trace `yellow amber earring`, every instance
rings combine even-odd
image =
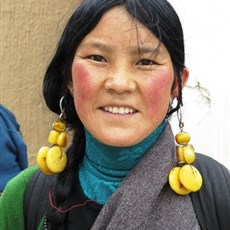
[[[65,124],[65,112],[63,107],[63,103],[64,97],[62,97],[60,101],[60,107],[61,113],[59,116],[58,120],[54,121],[52,125],[52,129],[49,134],[48,139],[48,143],[52,145],[50,147],[46,146],[41,147],[37,155],[37,163],[42,171],[46,174],[49,175],[62,172],[65,168],[67,163],[67,157],[66,152],[61,148],[65,148],[67,145],[66,122]]]
[[[190,135],[186,132],[183,131],[184,124],[182,121],[182,116],[181,107],[177,113],[179,124],[180,132],[175,136],[176,144],[177,142],[176,148],[176,152],[178,161],[178,165],[172,169],[171,170],[169,174],[169,183],[171,188],[178,194],[182,195],[186,195],[190,193],[191,192],[195,192],[199,190],[201,188],[202,184],[202,177],[199,171],[192,164],[195,160],[196,157],[195,152],[193,145],[189,144],[190,139]]]

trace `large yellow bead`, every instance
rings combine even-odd
[[[175,167],[172,169],[171,170],[169,174],[169,182],[170,186],[177,194],[182,195],[186,195],[190,193],[191,191],[184,187],[182,183],[180,182],[179,175],[181,168],[179,167]]]
[[[53,124],[53,129],[59,132],[61,132],[65,131],[66,127],[66,124],[63,122],[59,120],[57,122],[56,120]]]
[[[185,165],[180,169],[179,176],[180,182],[182,183],[185,188],[193,192],[195,192],[199,190],[201,188],[202,184],[202,177],[200,173],[194,166],[190,165]]]
[[[43,147],[41,147],[37,155],[37,163],[40,168],[43,172],[44,173],[48,175],[50,175],[54,173],[50,171],[46,163],[46,157],[49,150],[49,147],[45,146]]]
[[[46,158],[46,162],[48,167],[51,172],[58,173],[62,172],[65,168],[67,163],[67,156],[65,152],[59,147],[57,146],[52,146],[54,147],[50,148],[47,154]]]
[[[186,132],[181,132],[177,134],[176,134],[175,138],[177,143],[183,145],[183,144],[187,144],[190,140],[190,135]]]

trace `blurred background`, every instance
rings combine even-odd
[[[47,136],[56,115],[49,112],[42,97],[42,82],[44,73],[56,47],[57,41],[68,18],[78,3],[78,0],[23,0],[10,1],[4,0],[1,3],[1,25],[0,47],[1,51],[0,76],[0,102],[11,110],[15,115],[20,125],[23,136],[27,144],[29,162],[30,166],[35,163],[38,149],[42,146],[47,144]],[[229,76],[230,29],[230,16],[228,9],[227,0],[195,0],[191,1],[183,0],[170,0],[180,16],[183,25],[185,36],[186,58],[186,65],[190,71],[190,78],[187,86],[184,91],[184,102],[183,115],[185,126],[184,130],[191,134],[191,142],[197,151],[204,153],[216,159],[230,168],[230,101],[228,80]],[[171,122],[175,133],[179,132],[178,122],[176,116],[172,116]]]
[[[194,146],[196,151],[204,153],[216,159],[230,168],[230,98],[229,94],[230,90],[230,84],[228,83],[230,75],[229,71],[230,35],[230,17],[228,4],[228,0],[195,0],[191,1],[181,0],[169,0],[177,11],[181,19],[184,30],[186,53],[186,65],[190,71],[190,78],[187,86],[184,91],[184,105],[183,110],[185,126],[184,130],[188,131],[191,136],[191,142]],[[178,123],[175,115],[172,121],[174,130],[178,132]]]

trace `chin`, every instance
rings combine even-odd
[[[145,138],[141,138],[137,139],[137,137],[132,135],[120,135],[116,137],[115,138],[113,134],[110,139],[108,135],[107,134],[106,138],[102,138],[98,139],[100,142],[106,145],[117,147],[127,147],[132,146],[139,143],[140,142]]]

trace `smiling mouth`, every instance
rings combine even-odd
[[[106,106],[101,108],[103,109],[101,110],[115,114],[132,114],[137,112],[138,111],[134,109],[129,107],[124,107],[110,106]]]

